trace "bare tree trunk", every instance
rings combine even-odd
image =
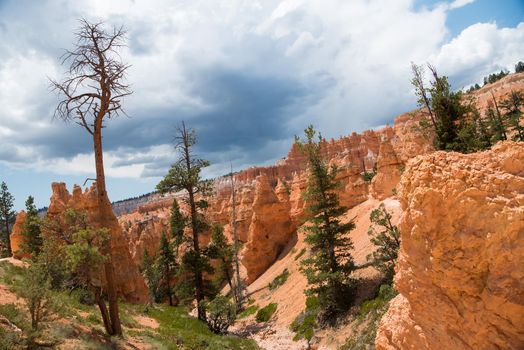
[[[201,301],[204,300],[204,294],[203,279],[202,272],[199,266],[194,269],[195,279],[195,287],[196,291],[195,295],[197,303],[198,317],[200,320],[205,321],[206,319],[206,312],[204,308],[201,304]],[[199,258],[200,258],[200,252],[198,236],[198,228],[196,206],[194,195],[194,191],[192,187],[189,192],[189,198],[191,214],[191,221],[193,236],[193,247]]]
[[[96,288],[94,292],[95,296],[95,301],[97,304],[100,310],[104,326],[106,333],[110,335],[114,333],[111,323],[108,311],[105,302],[102,298],[100,294],[101,294],[101,290],[96,290]]]
[[[97,198],[99,214],[99,224],[101,228],[107,228],[110,232],[110,241],[107,247],[106,253],[108,258],[104,265],[104,269],[106,280],[106,286],[109,305],[109,312],[113,334],[110,335],[122,335],[122,329],[119,316],[118,303],[114,275],[111,253],[111,242],[114,232],[116,218],[114,214],[109,200],[107,195],[103,162],[102,139],[101,130],[102,132],[102,117],[96,118],[93,136],[95,157]],[[117,221],[115,226],[118,227]]]
[[[501,115],[497,102],[493,93],[492,91],[491,94],[494,104],[496,111],[497,118],[499,123],[502,130],[503,135],[504,139],[502,140],[507,140],[506,130],[505,129]]]
[[[231,166],[231,173],[232,199],[232,212],[231,223],[233,238],[233,255],[235,267],[235,287],[231,286],[232,290],[236,303],[237,309],[240,310],[242,309],[243,298],[242,291],[240,275],[239,261],[238,256],[238,238],[236,228],[236,201],[234,179],[232,165]]]
[[[6,237],[6,241],[8,257],[11,257],[12,255],[12,251],[10,238],[9,227],[9,216],[7,212],[6,214],[5,227]]]

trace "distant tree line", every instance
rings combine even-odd
[[[483,78],[483,86],[493,83],[503,78],[509,74],[508,70],[504,69],[497,73],[495,73],[489,74],[489,75]],[[520,61],[516,64],[514,69],[515,73],[519,73],[524,71],[524,62]],[[477,83],[468,88],[465,93],[470,93],[480,89],[482,87]]]

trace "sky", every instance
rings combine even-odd
[[[104,22],[107,28],[123,25],[127,31],[127,47],[121,51],[121,58],[130,65],[127,78],[134,93],[122,102],[128,115],[109,121],[103,135],[108,192],[113,201],[151,192],[176,158],[171,142],[177,125],[183,120],[197,131],[197,155],[212,162],[204,176],[213,177],[227,173],[231,163],[236,171],[255,165],[268,165],[285,156],[296,134],[311,123],[329,139],[392,123],[394,116],[417,107],[410,81],[410,62],[431,62],[458,89],[481,82],[484,76],[502,69],[513,71],[515,63],[524,59],[524,0],[310,0],[207,0],[94,0],[76,1],[54,0],[0,0],[0,169],[0,181],[5,181],[15,198],[15,210],[23,209],[26,197],[33,194],[38,207],[48,206],[52,181],[64,181],[71,187],[95,176],[92,143],[86,132],[76,124],[54,119],[53,112],[59,100],[50,89],[49,79],[60,79],[67,69],[59,60],[65,49],[72,49],[79,18]]]

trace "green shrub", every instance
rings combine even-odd
[[[12,323],[22,330],[28,330],[30,327],[24,311],[20,309],[14,304],[5,304],[0,306],[0,314],[6,318]]]
[[[373,299],[364,301],[361,305],[357,319],[352,327],[353,329],[353,336],[347,340],[345,344],[341,348],[341,350],[364,350],[368,349],[374,345],[379,322],[382,317],[388,309],[390,300],[398,293],[388,284],[384,284],[379,287],[377,296]]]
[[[93,294],[90,290],[83,288],[79,288],[76,293],[76,297],[79,303],[85,305],[94,305],[95,303],[95,298]]]
[[[365,171],[362,175],[362,179],[366,182],[370,183],[376,174],[376,169],[374,168],[373,170],[369,172]]]
[[[24,342],[22,337],[21,334],[7,331],[0,327],[0,350],[13,350],[24,349]]]
[[[268,286],[270,290],[275,290],[286,282],[289,275],[289,272],[287,268],[283,270],[283,272],[276,277]]]
[[[318,326],[316,321],[320,310],[318,297],[308,297],[306,300],[306,309],[297,316],[290,326],[291,330],[296,333],[293,339],[295,341],[305,339],[309,344],[314,335],[315,328]]]
[[[245,318],[251,315],[256,313],[258,311],[259,307],[258,305],[251,305],[240,313],[238,314],[237,318],[240,319]]]
[[[255,318],[257,322],[268,322],[271,317],[277,309],[277,303],[271,303],[266,306],[258,311]]]
[[[296,261],[302,257],[306,251],[306,248],[303,248],[294,258],[295,262]]]
[[[209,302],[204,302],[204,306],[207,311],[207,324],[209,328],[213,333],[218,334],[225,334],[230,325],[233,323],[236,317],[236,308],[235,304],[231,302],[228,298],[219,295]]]

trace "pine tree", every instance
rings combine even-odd
[[[353,303],[356,282],[350,275],[356,268],[350,250],[354,247],[347,233],[355,227],[354,222],[341,223],[340,218],[348,209],[340,205],[338,196],[335,192],[339,185],[336,180],[337,169],[335,166],[329,167],[321,157],[321,135],[319,134],[318,143],[314,141],[316,133],[311,125],[305,131],[305,140],[303,141],[296,137],[296,142],[306,155],[308,160],[309,178],[305,199],[308,204],[308,220],[310,224],[305,226],[307,233],[305,240],[311,249],[311,256],[303,261],[302,270],[307,279],[309,287],[305,294],[309,296],[317,296],[322,310],[321,317],[325,320],[333,320]]]
[[[378,270],[384,274],[385,281],[390,284],[392,282],[394,274],[394,269],[397,258],[400,245],[400,232],[396,226],[392,224],[391,219],[392,218],[391,214],[387,212],[383,203],[381,203],[378,208],[372,211],[370,216],[370,220],[372,224],[368,230],[368,234],[371,238],[371,242],[376,246],[376,250],[367,256],[367,260]]]
[[[25,203],[26,207],[26,217],[23,228],[22,233],[24,239],[23,250],[31,255],[34,260],[38,255],[40,253],[43,242],[41,234],[41,221],[38,215],[38,212],[34,204],[34,198],[31,196],[29,196]]]
[[[187,222],[187,218],[181,213],[179,205],[175,197],[172,205],[170,219],[170,228],[171,236],[174,240],[175,251],[178,256],[179,252],[179,248],[181,244],[185,241],[184,233],[184,229]]]
[[[10,230],[11,226],[15,219],[15,212],[11,209],[13,209],[14,198],[9,191],[7,186],[5,182],[2,182],[0,186],[0,234],[1,232],[0,238],[2,241],[2,247],[2,251],[0,251],[0,257],[4,257],[7,253],[7,256],[11,256],[12,252],[10,238]],[[3,249],[6,248],[4,253]]]
[[[202,169],[210,165],[206,160],[194,158],[193,149],[196,143],[196,136],[194,130],[187,128],[183,121],[175,137],[175,148],[179,154],[179,159],[173,164],[165,177],[157,186],[157,190],[162,193],[184,191],[188,195],[185,199],[189,208],[189,217],[187,225],[190,227],[192,235],[192,244],[186,251],[182,259],[182,270],[190,274],[186,280],[188,288],[191,284],[198,307],[198,319],[206,321],[205,306],[202,302],[206,296],[207,292],[202,274],[213,271],[208,259],[202,252],[198,236],[208,227],[202,213],[209,205],[205,199],[211,193],[211,183],[202,179],[201,174]]]
[[[87,214],[69,209],[62,214],[62,219],[65,224],[66,229],[63,235],[67,244],[65,246],[65,264],[72,277],[70,282],[74,285],[91,291],[97,305],[98,305],[106,332],[110,334],[112,327],[110,312],[107,307],[104,298],[105,294],[100,281],[104,272],[103,268],[109,257],[107,253],[107,247],[110,243],[110,230],[106,228],[96,228],[88,224]]]
[[[515,65],[515,73],[517,73],[524,72],[524,62],[520,61]]]
[[[233,254],[232,245],[228,243],[223,231],[223,227],[217,224],[212,226],[211,241],[208,247],[208,256],[212,259],[216,259],[219,263],[218,268],[215,269],[217,286],[220,287],[225,280],[229,285],[234,298],[236,299],[236,294],[234,290],[233,279]]]
[[[149,291],[150,300],[151,304],[154,302],[161,302],[162,298],[162,294],[160,288],[160,276],[159,269],[154,258],[150,256],[146,249],[144,253],[141,264],[141,271],[144,278],[148,287]]]
[[[461,104],[461,93],[452,91],[447,79],[447,77],[438,75],[435,67],[429,66],[434,78],[429,89],[431,97],[431,104],[437,120],[436,133],[438,136],[436,139],[436,148],[442,150],[455,151],[464,152],[465,146],[459,141],[457,123],[467,112],[467,108]]]
[[[161,276],[160,280],[164,295],[168,296],[169,305],[173,306],[179,303],[175,299],[173,289],[172,280],[175,276],[177,272],[177,265],[176,256],[173,252],[171,245],[165,233],[166,232],[162,232],[159,251],[157,259],[157,264],[159,275]]]
[[[504,116],[510,129],[514,134],[512,138],[516,141],[524,141],[524,127],[522,124],[523,115],[521,110],[524,106],[524,94],[520,91],[512,91],[504,100],[500,102],[501,109],[505,111]]]

